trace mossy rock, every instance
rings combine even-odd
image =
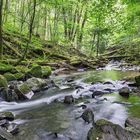
[[[11,65],[2,63],[0,63],[0,73],[13,72],[11,73],[15,72],[15,68]]]
[[[91,140],[96,140],[100,138],[101,138],[102,134],[103,134],[100,129],[101,128],[91,128],[89,132],[88,133],[88,137],[87,135],[88,138],[86,139]]]
[[[19,80],[20,80],[24,78],[25,76],[25,74],[19,72],[19,73],[14,74],[14,75],[18,81]]]
[[[95,140],[99,139],[106,140],[123,140],[121,139],[125,140],[132,139],[134,138],[134,134],[133,134],[127,130],[123,128],[117,124],[113,124],[113,123],[103,119],[96,121],[95,127],[90,129],[90,131],[88,133],[87,139],[90,140]]]
[[[15,78],[14,74],[9,73],[5,73],[3,76],[8,80],[6,81],[12,81],[16,80],[16,76]]]
[[[106,120],[102,119],[99,120],[97,120],[96,123],[97,126],[110,125],[113,123]]]
[[[31,89],[28,85],[27,83],[23,83],[23,84],[17,86],[14,90],[14,91],[18,97],[18,100],[22,100],[31,99],[31,98],[34,94]]]
[[[0,120],[7,119],[5,120],[13,121],[14,119],[14,115],[10,112],[1,112],[0,115]]]
[[[18,88],[22,94],[25,94],[31,91],[30,87],[25,83],[23,83],[23,84],[18,87]]]
[[[16,70],[20,73],[27,73],[29,70],[29,68],[21,65],[17,65],[19,66],[16,66]]]
[[[41,78],[42,78],[42,70],[41,66],[37,65],[39,66],[33,66],[29,72],[27,73],[32,76],[34,77]]]
[[[140,76],[136,76],[135,79],[136,84],[139,85],[140,85]]]
[[[0,89],[2,87],[3,88],[7,88],[8,87],[8,83],[5,77],[1,75],[0,76]]]
[[[52,70],[50,66],[42,66],[42,73],[44,78],[46,78],[51,75]]]

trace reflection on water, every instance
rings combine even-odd
[[[117,92],[99,97],[94,98],[96,99],[89,98],[92,93],[88,90],[92,87],[94,87],[98,90],[103,90],[106,86],[111,87],[111,85],[104,85],[101,83],[96,83],[97,82],[102,82],[109,81],[113,83],[112,87],[118,90],[120,88],[126,85],[121,81],[116,81],[131,76],[135,76],[139,74],[138,72],[128,71],[124,72],[120,71],[109,71],[103,70],[105,71],[93,71],[78,73],[74,73],[70,75],[63,75],[53,78],[56,83],[61,89],[55,88],[41,92],[38,95],[28,102],[14,103],[1,102],[0,107],[0,111],[4,111],[6,110],[14,112],[17,120],[14,121],[21,125],[19,125],[20,130],[20,134],[14,139],[19,140],[25,140],[25,136],[27,140],[51,140],[55,139],[51,132],[56,132],[60,133],[58,140],[65,140],[69,139],[76,140],[86,140],[87,133],[91,126],[91,124],[87,124],[80,118],[75,120],[75,118],[83,113],[83,109],[78,107],[77,107],[79,103],[88,105],[86,106],[92,109],[95,115],[95,121],[102,118],[107,119],[117,124],[124,126],[125,119],[127,118],[128,114],[135,116],[140,117],[140,110],[139,112],[140,104],[140,98],[131,95],[129,99],[123,98],[119,96]],[[72,95],[77,98],[83,96],[88,97],[80,100],[73,105],[64,105],[62,102],[53,102],[57,99],[61,100],[67,95]],[[114,101],[131,103],[131,105],[125,105],[117,103],[113,103]],[[73,88],[73,85],[79,85],[84,88],[79,89],[81,90]],[[68,79],[72,79],[71,82],[67,82]],[[107,98],[107,101],[102,99]],[[94,85],[91,85],[91,83],[95,83]]]

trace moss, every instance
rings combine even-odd
[[[0,62],[0,73],[10,72],[14,70],[14,67],[12,65],[6,64]]]
[[[88,133],[88,140],[94,140],[101,139],[102,135],[103,134],[99,128],[91,128],[89,132]]]
[[[6,81],[11,81],[16,80],[16,76],[15,78],[14,74],[9,73],[5,73],[3,76],[8,80]]]
[[[8,121],[13,121],[14,119],[14,115],[10,112],[1,112],[0,115],[0,120],[5,119],[10,120]]]
[[[15,76],[17,80],[23,79],[25,76],[25,74],[19,72],[19,73],[14,74],[14,76]]]
[[[112,123],[106,120],[102,119],[98,120],[96,122],[97,127],[98,126],[100,126],[112,124]]]
[[[33,66],[29,72],[28,73],[33,76],[38,78],[42,78],[42,70],[41,66],[37,65],[39,66]]]
[[[25,94],[31,91],[31,90],[27,84],[25,83],[19,86],[20,93],[21,92],[23,94]]]
[[[45,78],[51,75],[52,70],[50,66],[42,66],[42,73],[44,78],[45,76]]]
[[[27,73],[29,70],[29,68],[21,65],[17,65],[19,66],[16,66],[17,71],[21,73]]]
[[[0,87],[2,87],[7,88],[8,86],[8,84],[6,78],[4,76],[0,75]]]

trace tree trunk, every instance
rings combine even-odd
[[[96,56],[98,57],[99,53],[99,49],[100,39],[100,33],[98,31],[97,38],[97,43],[96,48],[97,46],[97,52]]]
[[[0,58],[2,61],[3,55],[3,51],[2,38],[2,13],[3,15],[2,11],[3,5],[3,0],[0,0]]]

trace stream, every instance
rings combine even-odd
[[[119,95],[118,91],[120,88],[128,86],[128,83],[121,79],[127,78],[130,76],[134,76],[139,75],[139,72],[132,70],[127,70],[123,71],[121,70],[109,69],[108,69],[92,71],[72,73],[68,75],[51,76],[51,79],[55,81],[55,82],[58,87],[52,88],[48,90],[40,92],[34,96],[31,100],[23,102],[15,103],[17,102],[10,102],[10,103],[2,101],[0,104],[0,112],[5,111],[9,111],[13,112],[16,118],[14,122],[18,125],[20,131],[18,135],[15,136],[15,140],[54,140],[87,140],[87,134],[92,125],[84,122],[82,118],[76,119],[78,117],[83,113],[84,109],[82,109],[81,105],[85,104],[88,108],[92,109],[95,116],[95,121],[102,118],[106,119],[112,122],[120,125],[124,128],[124,124],[127,117],[132,115],[140,118],[140,111],[138,111],[140,107],[140,98],[132,95],[128,98],[124,98]],[[65,95],[72,95],[75,99],[75,103],[70,105],[64,104],[63,102]],[[93,91],[98,91],[99,96],[95,96],[95,98],[92,98]],[[58,132],[58,138],[55,138],[52,132]],[[105,93],[100,95],[101,92]]]

